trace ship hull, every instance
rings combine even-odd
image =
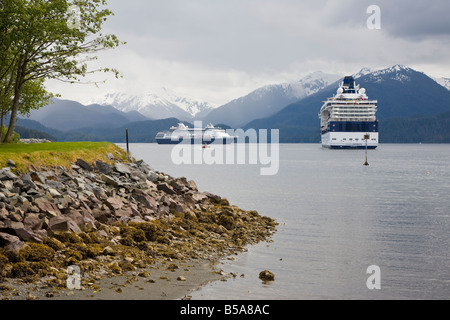
[[[182,143],[183,144],[203,145],[216,144],[230,144],[234,142],[235,142],[236,138],[230,137],[231,138],[227,138],[199,139],[185,139],[173,140],[169,138],[156,138],[156,142],[159,144],[169,144],[174,145]]]
[[[327,146],[329,147],[324,146],[325,148],[337,150],[338,149],[346,150],[357,149],[366,149],[366,147],[364,146],[345,146],[339,145],[341,146]],[[376,146],[368,146],[367,149],[375,149],[378,147]]]
[[[371,133],[363,132],[327,132],[322,134],[322,145],[324,148],[337,149],[365,149],[367,145],[367,150],[368,149],[374,149],[378,147],[378,132],[369,132]],[[365,139],[364,139],[367,134],[369,135],[369,139],[367,139],[367,144]]]

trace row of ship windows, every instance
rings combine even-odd
[[[359,120],[366,122],[376,120],[372,117],[356,117],[340,118],[337,117],[330,120],[335,121],[339,121],[337,122],[344,121],[348,121],[350,122],[354,120],[354,119]]]
[[[374,106],[374,107],[355,106],[354,106],[335,106],[331,109],[334,110],[349,110],[347,109],[356,110],[377,110],[377,107]]]
[[[331,112],[331,115],[338,114],[370,114],[375,114],[375,111],[367,111],[349,110],[345,110],[341,111],[335,111]]]
[[[346,108],[350,108],[355,109],[353,108],[362,109],[376,109],[379,107],[376,105],[368,105],[360,104],[356,105],[352,104],[336,104],[332,105],[328,105],[325,107],[329,109]]]
[[[333,117],[332,120],[337,121],[351,121],[355,118],[363,120],[374,121],[375,119],[375,117],[342,117]]]
[[[347,112],[354,113],[376,113],[377,110],[364,110],[346,109],[342,109],[338,110],[333,110],[329,113],[349,113]]]
[[[332,114],[334,114],[338,113],[339,114],[344,113],[349,113],[366,114],[374,114],[378,111],[376,110],[364,110],[346,109],[342,109],[340,110],[333,110],[329,113]]]
[[[359,119],[362,121],[366,120],[367,121],[373,121],[375,120],[375,116],[365,115],[335,115],[330,118],[332,122],[333,121],[346,121],[348,120],[337,120],[340,119],[350,119],[349,122],[352,119]]]
[[[359,138],[355,138],[354,140],[359,141]],[[376,141],[376,138],[372,138],[371,140]],[[345,141],[348,139],[344,138],[341,140]],[[332,140],[337,140],[337,138],[332,138]],[[349,140],[353,140],[353,138],[349,138]],[[362,139],[360,140],[364,140],[366,139]]]

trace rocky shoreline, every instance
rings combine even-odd
[[[43,143],[49,143],[53,142],[47,139],[29,138],[31,139],[20,139],[20,143],[28,144]]]
[[[244,250],[246,245],[266,240],[275,232],[276,223],[273,219],[261,216],[256,211],[246,211],[229,204],[228,200],[207,192],[200,192],[195,183],[183,177],[175,178],[153,169],[143,161],[122,162],[110,152],[105,160],[97,160],[94,164],[79,159],[69,167],[33,168],[23,175],[15,171],[15,161],[8,161],[8,167],[0,169],[0,298],[7,299],[24,298],[25,293],[15,289],[17,284],[28,286],[32,284],[45,291],[45,297],[57,297],[59,293],[66,290],[74,275],[67,271],[78,268],[80,275],[80,289],[102,290],[100,279],[119,276],[131,272],[152,282],[148,270],[155,266],[174,272],[181,268],[187,261],[208,261],[212,263],[231,254]],[[27,299],[37,297],[28,291]],[[177,281],[186,281],[185,277],[180,275]]]

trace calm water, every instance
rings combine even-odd
[[[278,174],[273,176],[260,176],[261,165],[175,165],[171,160],[172,147],[153,144],[130,144],[130,151],[134,157],[145,160],[155,169],[177,177],[182,176],[195,180],[200,190],[218,194],[229,199],[232,204],[275,218],[280,224],[272,242],[249,247],[249,251],[238,255],[232,260],[219,265],[224,271],[238,273],[237,277],[224,282],[219,281],[206,286],[191,296],[195,299],[450,299],[450,145],[410,145],[384,144],[368,153],[369,166],[363,166],[365,150],[327,150],[316,144],[285,144],[280,146],[280,164]],[[369,276],[366,271],[370,265],[378,265],[381,271],[381,290],[368,290],[366,283]],[[258,278],[259,272],[266,269],[275,273],[275,281],[264,285]]]

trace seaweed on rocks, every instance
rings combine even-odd
[[[9,169],[0,169],[0,282],[15,278],[28,283],[44,281],[47,287],[61,289],[65,288],[68,275],[67,268],[74,265],[79,267],[83,275],[83,283],[88,286],[95,286],[95,281],[103,277],[119,275],[131,270],[142,269],[152,265],[157,261],[166,260],[170,261],[192,259],[202,259],[214,262],[228,255],[244,250],[246,245],[268,240],[275,230],[277,224],[273,219],[259,215],[256,211],[246,211],[230,204],[228,200],[217,195],[198,191],[195,181],[189,181],[184,177],[176,178],[154,170],[143,161],[105,163],[99,160],[92,164],[80,159],[69,168],[59,167],[35,169],[21,175],[10,174]],[[175,268],[176,263],[172,261],[168,268]]]

